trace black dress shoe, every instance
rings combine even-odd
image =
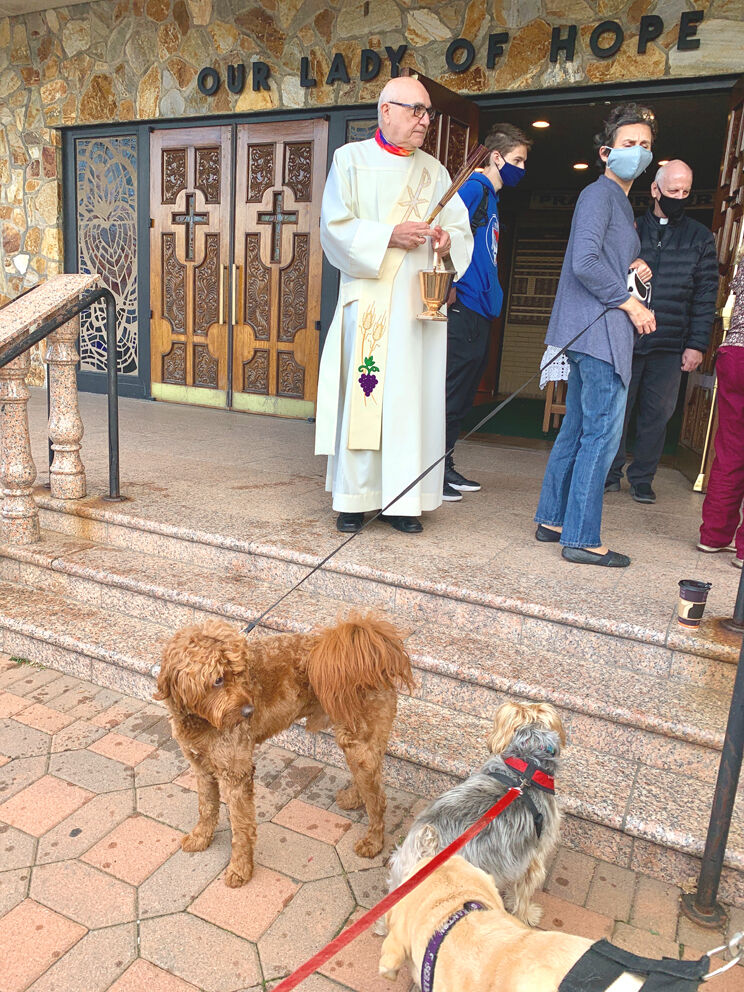
[[[535,534],[536,539],[541,542],[548,543],[556,543],[560,541],[561,533],[551,529],[541,524],[538,524]]]
[[[360,513],[340,512],[337,518],[336,525],[337,530],[344,533],[351,533],[358,532],[362,527],[364,519],[364,514]]]
[[[403,533],[413,534],[422,532],[423,527],[419,518],[410,516],[390,515],[381,515],[380,519],[385,522],[390,524],[393,528]]]

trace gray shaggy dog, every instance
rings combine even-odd
[[[510,703],[499,706],[487,744],[492,754],[481,769],[437,799],[417,817],[403,842],[392,854],[389,863],[389,891],[398,887],[422,857],[429,856],[443,849],[475,822],[508,791],[508,786],[488,773],[515,774],[503,759],[514,758],[532,762],[548,776],[554,776],[559,767],[561,747],[565,744],[565,731],[556,710],[549,704]],[[524,799],[520,796],[459,852],[470,862],[490,874],[496,885],[506,896],[507,909],[524,922],[534,926],[541,918],[542,908],[531,902],[533,894],[544,882],[548,859],[557,844],[561,817],[554,794],[532,787],[528,793],[542,821],[539,839],[533,813]]]

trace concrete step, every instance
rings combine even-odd
[[[688,678],[704,683],[716,677],[717,665],[709,672],[711,662],[737,663],[741,639],[721,629],[714,619],[706,620],[693,632],[677,625],[672,601],[668,605],[650,604],[646,620],[626,620],[614,589],[610,586],[583,607],[548,605],[541,601],[539,583],[528,582],[513,574],[499,582],[499,576],[478,588],[456,580],[438,573],[440,563],[433,561],[429,578],[367,566],[357,553],[347,556],[342,552],[309,579],[302,589],[352,603],[377,606],[425,619],[435,613],[442,624],[470,631],[499,632],[499,638],[549,651],[560,642],[576,656],[591,659],[598,656],[657,673],[686,670]],[[241,540],[224,533],[180,527],[165,520],[139,517],[135,506],[108,504],[97,499],[69,502],[53,500],[44,488],[35,489],[43,527],[75,537],[184,563],[281,585],[284,592],[327,553],[326,542],[314,554],[307,551],[308,541],[297,541],[304,550],[260,540]]]

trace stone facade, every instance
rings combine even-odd
[[[744,46],[744,0],[414,0],[113,0],[101,0],[0,20],[0,303],[62,267],[59,126],[343,104],[374,100],[390,66],[384,50],[408,46],[402,61],[464,93],[471,93],[741,71]],[[615,57],[599,59],[590,50],[590,37],[597,24],[609,18],[621,24],[626,39]],[[572,62],[548,60],[552,30],[577,25],[575,56]],[[465,38],[474,46],[474,62],[464,73],[449,70],[444,57],[451,39]],[[697,26],[698,50],[677,50],[680,15],[701,10],[705,20]],[[665,30],[639,55],[637,38],[643,15],[661,16]],[[360,53],[365,47],[380,53],[383,62],[378,80],[360,82]],[[222,82],[214,96],[204,96],[197,87],[198,72],[207,65],[217,69]],[[232,93],[226,85],[227,66],[245,63],[247,84],[241,93]],[[491,69],[487,68],[489,36],[508,31],[509,39]],[[252,88],[252,63],[259,61],[269,65],[268,90]],[[343,54],[350,81],[326,82],[337,52]],[[317,86],[301,86],[302,59]]]

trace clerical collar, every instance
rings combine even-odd
[[[393,144],[386,140],[379,127],[377,128],[375,135],[375,139],[380,147],[391,154],[399,156],[408,157],[413,154],[413,150],[407,150]]]

